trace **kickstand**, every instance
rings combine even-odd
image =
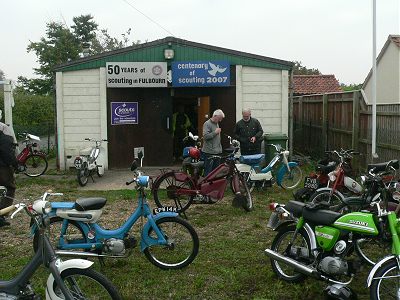
[[[105,261],[104,257],[100,257],[99,255],[98,259],[101,267],[105,267]]]

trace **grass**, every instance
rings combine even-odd
[[[108,276],[120,290],[124,299],[302,299],[323,299],[322,291],[328,284],[310,278],[300,284],[289,284],[278,279],[272,271],[269,260],[264,254],[264,250],[271,245],[275,232],[268,230],[266,226],[270,213],[267,209],[268,204],[273,201],[286,202],[292,198],[292,192],[274,186],[266,191],[253,191],[255,209],[249,213],[231,206],[232,196],[230,192],[223,200],[211,205],[192,205],[187,212],[189,220],[196,230],[200,239],[200,248],[198,256],[192,264],[183,270],[171,271],[163,271],[152,265],[136,246],[128,258],[114,259],[105,259],[105,266],[101,266],[98,260],[94,260],[94,267]],[[18,186],[17,195],[19,199],[28,197],[34,199],[48,189],[64,193],[63,200],[73,200],[78,197],[95,196],[106,197],[108,201],[101,218],[102,226],[109,228],[114,228],[123,223],[137,205],[132,190],[104,191],[77,191],[77,181],[66,177],[62,180],[37,178],[18,178]],[[0,273],[2,279],[8,279],[16,275],[32,256],[32,241],[29,237],[29,218],[21,214],[13,221],[10,228],[1,228],[0,251],[0,258],[3,263]],[[351,286],[358,293],[359,299],[368,299],[365,286],[367,269],[356,277]],[[32,282],[36,290],[42,291],[48,273],[43,267]],[[140,223],[137,223],[132,233],[139,239]],[[150,204],[154,207],[154,202],[150,199]]]

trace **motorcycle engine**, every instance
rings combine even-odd
[[[348,265],[347,261],[339,257],[337,257],[327,256],[320,261],[319,265],[319,269],[323,272],[327,274],[334,275],[339,275],[346,274],[348,271]]]
[[[124,255],[125,253],[125,247],[124,242],[123,240],[111,238],[112,239],[109,239],[104,242],[104,252],[114,255]]]

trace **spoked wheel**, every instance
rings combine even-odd
[[[68,244],[79,243],[85,243],[86,241],[84,233],[82,229],[76,221],[70,220],[66,220],[67,224],[66,230],[63,235],[64,243]],[[51,243],[54,249],[60,249],[60,238],[64,219],[58,217],[54,217],[50,219],[50,224],[48,230],[48,236]],[[34,235],[33,242],[33,248],[35,253],[39,247],[40,234],[37,230]]]
[[[323,190],[319,191],[317,190],[310,198],[310,202],[315,203],[325,202],[328,203],[331,210],[340,212],[341,211],[346,208],[345,207],[345,206],[342,198],[335,192],[331,192],[331,190]]]
[[[37,177],[43,175],[46,171],[48,167],[48,162],[45,156],[33,153],[28,156],[25,162],[25,166],[26,168],[24,172],[24,174],[30,177]]]
[[[88,183],[89,171],[87,167],[87,163],[85,162],[80,169],[77,170],[77,177],[79,185],[83,187],[84,186]]]
[[[191,225],[180,217],[170,217],[166,218],[157,219],[156,223],[167,241],[167,245],[156,245],[150,246],[144,250],[144,252],[149,261],[161,269],[180,269],[190,264],[196,258],[199,248],[199,241],[197,233]],[[150,227],[149,234],[150,237],[157,240],[157,235],[154,230]]]
[[[370,265],[374,265],[380,260],[384,257],[391,254],[391,241],[384,241],[378,238],[361,238],[356,240],[355,245],[355,249],[357,253],[362,260]]]
[[[370,299],[376,300],[377,299],[383,300],[390,299],[400,299],[400,270],[398,265],[396,259],[392,259],[387,262],[380,267],[376,272],[373,278],[378,278],[373,280],[370,289]]]
[[[153,195],[155,202],[158,207],[164,207],[169,206],[176,207],[178,213],[183,212],[191,205],[193,199],[193,195],[183,195],[179,192],[186,190],[191,190],[195,189],[194,185],[190,179],[186,178],[182,181],[176,179],[174,172],[169,172],[164,174],[155,181],[152,188]]]
[[[295,226],[287,226],[279,230],[272,243],[271,250],[272,250],[280,254],[293,259],[303,264],[309,264],[311,255],[311,247],[308,236],[303,228],[299,230],[294,241],[291,245],[290,243],[296,230]],[[306,276],[303,274],[298,272],[291,267],[283,263],[281,263],[275,260],[271,259],[272,268],[278,277],[288,282],[294,283],[303,281]]]
[[[104,275],[92,269],[87,269],[69,268],[61,272],[61,277],[63,281],[73,297],[73,299],[91,299],[106,300],[110,299],[114,300],[118,300],[122,299],[118,291],[111,281],[107,279]],[[53,293],[60,298],[64,299],[62,292],[54,280],[53,287]]]
[[[302,179],[302,172],[301,168],[297,165],[295,166],[290,168],[290,171],[285,173],[282,179],[281,186],[285,189],[293,189],[297,187],[300,183]]]
[[[245,197],[245,201],[243,201],[243,207],[245,210],[249,212],[250,211],[253,209],[253,203],[250,189],[249,188],[248,183],[245,178],[244,176],[240,176],[239,179],[239,184],[240,194]]]

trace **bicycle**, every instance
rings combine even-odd
[[[224,149],[228,154],[222,157],[218,156],[211,157],[211,158],[220,159],[224,162],[206,176],[201,178],[198,168],[203,167],[197,162],[191,163],[194,169],[193,176],[185,172],[170,170],[162,170],[162,173],[155,179],[152,189],[153,196],[157,206],[176,210],[179,213],[183,213],[189,208],[192,203],[212,204],[223,198],[225,193],[226,187],[229,182],[234,193],[235,197],[233,202],[234,206],[243,207],[246,211],[250,211],[253,207],[252,198],[244,177],[238,170],[235,164],[235,154],[239,148],[239,143],[229,137],[232,148]]]
[[[17,156],[18,166],[17,170],[19,174],[21,172],[30,177],[37,177],[43,175],[46,171],[48,167],[48,162],[45,154],[37,150],[36,147],[38,147],[37,141],[41,141],[39,137],[28,133],[21,133],[17,135],[25,139],[21,142],[26,145],[21,152]]]
[[[89,138],[85,138],[84,141],[94,141],[96,146],[87,148],[80,150],[80,156],[77,156],[74,161],[75,168],[77,169],[77,176],[78,182],[80,186],[84,186],[88,183],[88,179],[90,176],[94,183],[93,174],[96,173],[101,178],[104,174],[104,167],[97,164],[97,158],[99,157],[101,146],[100,148],[102,142],[107,142],[107,139],[97,140]]]
[[[102,209],[106,203],[106,198],[81,198],[73,202],[47,202],[47,196],[61,195],[56,193],[45,193],[42,200],[48,204],[49,210],[45,217],[49,218],[51,231],[50,236],[58,255],[64,255],[102,258],[106,257],[121,258],[128,256],[127,250],[136,247],[136,239],[129,236],[130,230],[139,219],[147,218],[147,222],[142,224],[140,249],[151,263],[162,269],[180,269],[186,267],[196,258],[199,248],[199,240],[195,229],[186,221],[179,217],[176,212],[155,209],[153,214],[146,198],[145,188],[149,186],[149,176],[143,176],[137,170],[137,164],[135,160],[131,168],[134,173],[133,179],[125,184],[129,185],[135,182],[138,193],[138,205],[135,210],[121,227],[113,230],[107,230],[96,224],[102,213]],[[34,223],[31,230],[34,235],[33,248],[37,251],[39,234]]]
[[[34,256],[17,276],[9,280],[0,280],[0,299],[41,299],[41,297],[35,293],[30,283],[35,272],[43,265],[50,270],[50,274],[47,280],[46,295],[46,299],[55,300],[59,300],[66,299],[70,300],[77,299],[107,299],[118,300],[122,299],[117,289],[105,276],[90,268],[93,262],[81,259],[73,259],[65,261],[61,261],[56,254],[46,234],[48,228],[48,224],[45,219],[45,214],[49,209],[45,201],[38,200],[29,206],[24,203],[15,204],[0,210],[0,216],[14,211],[10,218],[14,218],[17,213],[23,210],[29,215],[32,221],[38,229],[38,248]],[[6,188],[0,186],[3,196],[5,196]]]

